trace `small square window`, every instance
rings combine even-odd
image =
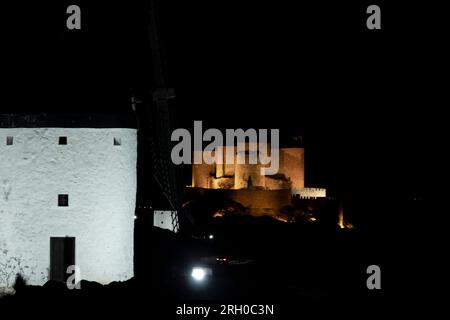
[[[69,205],[69,198],[68,194],[59,194],[58,197],[58,206],[63,207],[68,207]]]
[[[67,145],[67,137],[63,136],[59,137],[59,145]]]
[[[114,145],[116,146],[120,146],[121,144],[121,138],[116,138],[115,136],[114,141]]]
[[[11,136],[7,136],[6,139],[6,145],[13,145],[13,137]]]

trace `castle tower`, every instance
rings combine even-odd
[[[285,176],[290,178],[291,182],[291,186],[293,193],[305,187],[305,179],[304,152],[304,148],[296,147],[291,148],[284,148],[280,149],[280,174],[284,174]]]

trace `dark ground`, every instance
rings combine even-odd
[[[423,282],[425,270],[421,268],[430,252],[408,234],[407,228],[413,224],[396,225],[392,219],[370,229],[363,225],[351,230],[328,229],[319,227],[281,223],[267,218],[225,217],[213,226],[215,239],[194,239],[181,233],[177,235],[157,228],[151,230],[152,238],[142,239],[136,249],[136,277],[126,282],[110,284],[106,286],[83,281],[81,290],[68,291],[62,284],[49,282],[43,287],[26,287],[18,288],[16,295],[0,300],[2,310],[24,313],[43,313],[47,315],[59,314],[61,306],[71,314],[109,314],[114,313],[141,314],[150,317],[160,314],[157,318],[176,318],[175,308],[184,304],[217,306],[222,303],[274,304],[277,316],[286,319],[292,319],[300,317],[332,315],[338,318],[353,318],[409,311],[424,307],[427,296]],[[211,264],[214,274],[201,284],[194,282],[189,275],[192,266],[197,265],[201,256],[225,254],[232,258],[251,259],[256,262],[242,265],[227,265]],[[392,203],[386,209],[391,214],[406,214],[412,219],[418,219],[427,206],[422,202],[403,202],[396,205]],[[366,288],[366,267],[375,263],[381,267],[382,290],[372,292]],[[137,236],[149,237],[141,231],[150,226],[150,221],[142,221],[136,230]],[[228,319],[240,319],[236,316]]]

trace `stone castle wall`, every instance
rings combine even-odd
[[[261,169],[265,165],[257,164],[248,164],[248,154],[246,155],[247,159],[246,164],[240,164],[234,163],[230,164],[225,163],[210,164],[192,164],[192,187],[220,189],[220,188],[231,189],[244,189],[251,188],[271,190],[287,189],[292,188],[299,189],[304,188],[304,148],[281,148],[279,152],[279,174],[272,176],[265,176],[261,175]],[[237,158],[236,147],[221,147],[218,152],[224,153],[224,163],[226,159],[225,154],[227,148],[232,148],[235,153],[235,163]],[[235,180],[232,183],[230,179]]]
[[[213,193],[218,193],[224,197],[240,203],[247,209],[249,214],[256,215],[273,215],[278,214],[281,208],[291,203],[291,195],[290,190],[253,190],[215,189],[199,189],[194,189],[194,192],[202,192],[206,195]]]

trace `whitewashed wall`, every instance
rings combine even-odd
[[[136,172],[137,142],[135,129],[53,128],[0,128],[0,267],[10,265],[18,271],[19,267],[30,284],[41,285],[48,280],[50,257],[50,237],[76,236],[76,264],[80,267],[82,279],[104,283],[128,279],[133,276],[133,239],[136,185]],[[69,207],[58,207],[58,194],[69,194]],[[58,145],[59,136],[67,136],[67,145]],[[6,286],[6,280],[0,269],[0,287]],[[7,136],[13,136],[13,145],[6,145]],[[121,146],[112,145],[115,137],[120,138]]]
[[[163,210],[155,210],[154,213],[154,221],[153,225],[160,228],[165,229],[172,231],[176,233],[179,231],[178,219],[178,215],[177,211]]]

